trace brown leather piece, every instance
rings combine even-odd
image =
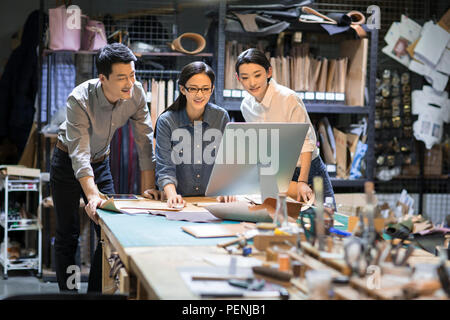
[[[365,17],[361,12],[354,10],[346,14],[352,19],[352,24],[360,25],[365,23]]]
[[[273,198],[266,198],[262,204],[260,205],[249,206],[249,211],[259,210],[266,209],[272,216],[275,212],[276,208],[277,199]],[[287,201],[286,203],[288,216],[288,220],[291,222],[295,222],[298,217],[300,211],[302,206],[302,203],[297,202],[293,202]]]
[[[311,21],[304,20],[300,18],[299,20],[302,22],[309,23],[321,23],[332,24],[336,24],[338,23],[334,20],[328,17],[309,7],[305,6],[301,8],[304,13],[315,15],[324,19],[326,21],[321,22]]]
[[[245,31],[250,32],[257,32],[259,29],[258,25],[256,23],[255,19],[257,15],[258,14],[240,14],[233,12],[233,13],[241,22]]]
[[[194,55],[199,53],[204,50],[204,49],[206,45],[206,41],[200,34],[194,33],[184,33],[174,40],[172,42],[170,45],[171,49],[175,51],[181,52],[186,54],[190,54]],[[186,50],[182,45],[181,42],[182,39],[190,39],[194,41],[197,45],[197,47],[195,50],[191,51]]]
[[[367,35],[366,31],[360,26],[365,23],[365,16],[361,12],[354,10],[351,11],[346,14],[353,20],[350,27],[353,28],[359,37],[362,38],[366,37]],[[309,7],[305,6],[301,8],[304,13],[311,14],[319,17],[325,20],[321,22],[305,20],[299,17],[299,21],[305,23],[315,23],[336,24],[338,22],[317,11]]]

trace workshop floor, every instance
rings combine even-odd
[[[45,282],[41,279],[37,278],[32,272],[28,271],[9,271],[8,274],[8,279],[4,280],[0,275],[0,300],[9,297],[17,295],[29,295],[50,294],[59,293],[58,283],[54,282]],[[86,293],[87,289],[87,282],[81,282],[81,288],[78,293]]]

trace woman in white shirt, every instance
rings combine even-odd
[[[292,181],[289,186],[288,195],[300,201],[308,202],[312,197],[312,190],[310,186],[315,176],[321,176],[323,179],[324,191],[324,197],[332,197],[334,203],[334,194],[330,179],[325,166],[320,156],[316,143],[316,135],[303,102],[299,96],[292,90],[284,86],[278,84],[272,78],[272,68],[264,53],[256,49],[252,48],[241,53],[237,59],[235,68],[238,79],[245,89],[250,94],[242,100],[241,107],[242,114],[246,122],[301,122],[310,124],[310,128],[306,136]]]

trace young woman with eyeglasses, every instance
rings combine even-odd
[[[159,116],[155,128],[156,183],[160,190],[164,190],[169,207],[185,206],[184,196],[204,196],[213,165],[213,161],[205,161],[205,155],[209,154],[215,157],[220,143],[211,137],[223,132],[226,124],[230,121],[227,111],[220,107],[209,102],[214,88],[215,75],[211,67],[202,62],[194,62],[185,66],[180,73],[178,81],[180,94],[176,101]],[[219,197],[218,201],[234,201],[236,197]]]

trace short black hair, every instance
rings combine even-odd
[[[262,66],[267,72],[271,66],[271,65],[265,54],[257,49],[253,48],[250,48],[241,53],[238,57],[236,61],[235,68],[236,73],[239,75],[239,69],[240,65],[248,63],[253,63]]]
[[[107,79],[112,72],[112,65],[115,63],[129,63],[132,61],[136,62],[137,60],[136,56],[133,53],[128,47],[120,43],[112,43],[114,44],[109,44],[100,49],[97,55],[96,60],[96,65],[98,73],[105,75]]]

